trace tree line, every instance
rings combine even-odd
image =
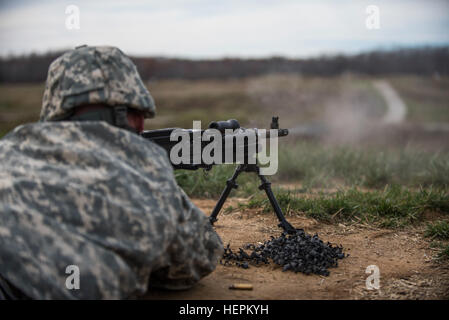
[[[272,73],[293,73],[305,75],[333,76],[347,72],[351,72],[370,75],[395,74],[445,75],[449,75],[449,47],[423,47],[419,48],[405,48],[393,50],[380,50],[367,52],[354,55],[343,55],[323,56],[305,59],[293,59],[278,57],[254,59],[227,58],[212,60],[193,60],[177,58],[151,57],[131,57],[138,69],[141,76],[144,80],[150,80],[174,78],[193,79],[215,78],[219,79],[244,77]],[[40,82],[45,81],[50,63],[63,52],[50,52],[45,54],[33,54],[0,58],[0,82]]]

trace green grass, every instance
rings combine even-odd
[[[281,207],[286,214],[304,213],[308,216],[324,221],[356,221],[376,224],[385,227],[400,227],[422,220],[425,211],[437,211],[449,215],[449,195],[446,188],[435,186],[428,186],[424,188],[408,188],[395,185],[386,185],[379,189],[361,190],[356,187],[345,187],[336,192],[326,192],[327,189],[317,192],[307,187],[302,187],[298,190],[288,190],[274,186],[275,193]],[[217,198],[225,186],[227,179],[232,175],[235,165],[226,165],[224,166],[215,166],[212,171],[205,174],[202,170],[192,172],[188,171],[176,171],[177,181],[190,196],[197,197]],[[240,187],[232,192],[230,196],[251,196],[249,202],[243,207],[252,208],[261,208],[267,212],[272,211],[270,204],[264,193],[258,189],[259,181],[255,175],[242,172],[237,181]],[[445,229],[443,225],[434,226],[435,233],[438,227],[441,233]],[[360,164],[352,163],[352,168],[357,171]],[[319,170],[315,169],[318,175]]]
[[[269,178],[274,184],[289,181],[299,183],[305,189],[316,188],[355,187],[381,190],[389,185],[401,185],[411,188],[433,188],[447,189],[449,185],[449,152],[428,153],[410,149],[400,150],[377,150],[364,148],[344,147],[331,147],[307,142],[299,142],[294,145],[281,145],[279,152],[279,170],[276,175]],[[235,165],[223,165],[214,167],[206,176],[202,170],[192,172],[181,170],[176,172],[178,182],[190,196],[201,197],[218,197],[227,180],[232,175]],[[238,181],[241,187],[232,193],[241,196],[249,196],[255,193],[259,182],[255,175],[250,173],[242,173],[239,177]]]
[[[431,153],[407,148],[401,150],[342,146],[333,146],[298,141],[295,145],[281,146],[279,152],[279,170],[277,176],[279,180],[301,181],[304,186],[311,187],[333,187],[341,185],[371,188],[382,188],[386,185],[399,184],[412,187],[427,186],[435,186],[444,188],[449,186],[449,152],[445,151]]]
[[[430,223],[427,225],[427,229],[425,233],[425,236],[430,237],[434,239],[445,240],[449,240],[449,221],[443,221],[438,221],[434,223]]]
[[[175,176],[178,183],[185,191],[189,196],[205,198],[217,198],[226,186],[226,182],[232,175],[236,166],[231,164],[232,165],[224,165],[214,166],[211,171],[197,170],[196,171],[180,170],[175,171]],[[242,173],[237,180],[239,188],[230,195],[236,195],[246,196],[254,193],[257,189],[257,178],[254,174]]]
[[[449,215],[449,196],[446,191],[435,189],[421,189],[417,191],[413,191],[397,186],[392,186],[379,191],[362,191],[354,188],[330,193],[321,192],[313,194],[309,193],[307,197],[295,191],[280,189],[276,191],[276,196],[283,211],[287,214],[303,213],[318,220],[325,221],[354,221],[378,224],[383,227],[401,227],[421,220],[425,211],[437,211]],[[267,199],[260,194],[248,200],[247,208],[261,208],[265,211],[272,211],[271,207]]]

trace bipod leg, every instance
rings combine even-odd
[[[229,179],[227,180],[225,189],[223,191],[210,216],[209,220],[212,225],[217,221],[217,216],[226,200],[232,190],[232,189],[236,189],[238,186],[236,182],[236,180],[239,174],[244,171],[245,168],[244,165],[238,165],[238,166],[234,172],[233,176]]]
[[[271,186],[271,182],[268,181],[265,176],[261,175],[259,171],[259,168],[257,167],[258,171],[257,172],[258,176],[262,183],[259,187],[260,190],[264,190],[271,204],[280,223],[278,226],[284,228],[282,229],[288,233],[295,233],[296,229],[287,221],[272,191]]]

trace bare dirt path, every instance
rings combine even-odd
[[[383,123],[387,124],[400,123],[404,121],[407,113],[407,108],[404,102],[394,88],[387,81],[383,80],[378,80],[373,82],[374,87],[378,90],[385,100],[387,107],[387,112],[383,118]]]
[[[150,299],[445,299],[449,298],[449,266],[436,263],[431,257],[435,254],[429,247],[429,240],[422,237],[422,229],[411,228],[401,231],[374,228],[362,225],[324,224],[303,216],[289,217],[290,222],[296,227],[302,227],[309,233],[318,233],[322,240],[342,245],[351,256],[339,261],[339,268],[333,268],[329,277],[282,272],[281,268],[271,264],[258,267],[252,266],[248,269],[219,265],[213,273],[203,279],[191,290],[175,292],[153,290],[145,298]],[[237,211],[226,214],[222,212],[216,225],[216,229],[225,244],[230,243],[232,249],[237,249],[247,243],[255,243],[269,239],[271,235],[278,236],[280,232],[274,214],[262,213],[255,210],[245,210],[244,213]],[[366,289],[365,282],[368,275],[365,271],[368,265],[377,265],[380,270],[380,289],[372,291]],[[215,200],[193,200],[205,212],[210,212],[215,204]],[[254,289],[250,291],[237,291],[228,289],[233,283],[251,283]],[[230,199],[229,203],[235,207],[239,199]]]

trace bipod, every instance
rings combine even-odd
[[[239,164],[231,178],[227,180],[225,188],[222,193],[209,218],[210,222],[212,225],[218,220],[217,217],[232,189],[236,189],[238,186],[236,180],[240,173],[245,172],[253,172],[257,174],[262,184],[258,187],[260,190],[264,190],[277,217],[280,222],[278,226],[282,228],[285,232],[290,233],[295,233],[296,229],[287,221],[273,193],[271,188],[271,184],[264,175],[260,174],[260,167],[256,164]]]

